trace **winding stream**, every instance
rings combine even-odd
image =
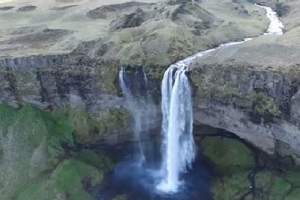
[[[242,41],[236,42],[225,43],[216,48],[207,50],[196,54],[171,65],[165,72],[162,82],[162,102],[163,124],[162,130],[164,135],[164,142],[165,146],[162,152],[165,156],[163,162],[165,173],[163,182],[157,187],[164,192],[177,192],[180,183],[179,174],[185,172],[186,170],[191,164],[195,157],[194,142],[193,143],[192,128],[193,120],[191,116],[192,114],[191,90],[185,73],[188,69],[192,61],[218,49],[225,48],[229,46],[240,44],[251,40],[254,38],[246,38]],[[276,13],[270,8],[265,6],[255,5],[266,10],[266,15],[270,21],[270,23],[265,35],[283,35],[283,24],[278,18]]]
[[[205,167],[203,163],[197,165],[197,170],[194,166],[195,151],[192,126],[193,122],[192,113],[192,105],[191,90],[188,79],[184,73],[189,70],[189,66],[194,60],[219,49],[250,41],[254,38],[246,38],[242,41],[232,42],[222,44],[218,47],[197,53],[173,64],[166,70],[162,83],[162,104],[163,122],[162,126],[163,140],[162,150],[155,149],[155,154],[162,157],[161,162],[161,167],[151,168],[149,162],[147,166],[141,166],[129,160],[117,164],[114,173],[110,179],[110,188],[116,187],[116,190],[129,191],[134,194],[131,199],[135,200],[158,199],[164,200],[169,199],[187,200],[196,199],[195,196],[208,200],[213,198],[209,194],[209,187],[206,183],[208,179],[207,170],[203,170],[200,166]],[[264,35],[282,35],[284,26],[278,18],[276,13],[270,8],[265,6],[255,5],[266,10],[266,15],[270,21],[269,27]],[[102,194],[100,198],[102,200],[108,199],[109,194]],[[140,154],[144,157],[141,145],[140,146]],[[120,78],[123,79],[122,75],[123,71],[120,71]],[[136,108],[130,111],[136,114]],[[123,90],[129,93],[123,85]]]

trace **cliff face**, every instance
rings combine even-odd
[[[299,29],[299,25],[293,22],[299,20],[295,13],[299,12],[300,5],[298,1],[297,2],[283,3],[283,6],[288,7],[289,11],[281,18],[286,26],[284,35],[280,36],[262,36],[254,39],[253,41],[215,51],[194,62],[192,66],[191,79],[195,89],[195,120],[199,123],[203,123],[228,130],[249,141],[260,148],[271,154],[280,154],[284,156],[291,156],[299,162],[300,154],[299,147],[300,143],[299,114],[299,91],[300,81],[299,76],[300,72],[299,63],[299,44],[300,38],[296,33]]]
[[[9,104],[16,107],[20,104],[27,103],[33,104],[43,108],[55,109],[68,107],[98,112],[104,109],[111,109],[125,107],[118,81],[118,73],[120,65],[133,66],[146,66],[146,71],[150,78],[150,82],[157,104],[160,99],[159,94],[160,84],[164,70],[171,63],[195,52],[216,46],[227,41],[238,40],[245,37],[258,35],[262,33],[267,25],[267,21],[262,10],[245,1],[237,2],[218,1],[200,2],[193,4],[189,1],[152,3],[120,2],[123,4],[107,5],[89,3],[84,5],[79,2],[41,4],[33,1],[36,7],[25,12],[20,12],[18,8],[23,6],[12,1],[6,5],[11,7],[5,12],[0,10],[0,15],[9,19],[3,26],[0,54],[0,102]],[[14,19],[19,17],[24,19],[23,23],[19,25],[15,23]],[[94,26],[100,25],[101,29],[89,29],[89,25]],[[81,23],[87,25],[86,29],[80,27]],[[53,20],[48,16],[55,16]],[[58,27],[56,22],[60,22]],[[78,22],[78,18],[82,20]]]
[[[103,31],[89,35],[84,31],[88,38],[81,38],[62,52],[66,54],[48,55],[66,43],[76,31],[67,26],[68,32],[61,32],[61,37],[45,41],[45,46],[41,45],[41,39],[55,35],[55,30],[39,25],[48,21],[38,22],[39,26],[30,28],[10,29],[2,42],[5,48],[1,50],[0,73],[0,102],[16,106],[27,103],[50,109],[72,108],[87,110],[97,113],[103,110],[120,109],[125,106],[118,84],[118,73],[120,65],[132,66],[141,65],[145,66],[157,100],[159,100],[159,89],[164,69],[173,62],[198,51],[214,47],[224,42],[239,40],[246,37],[257,36],[264,32],[268,23],[263,11],[246,1],[203,1],[194,5],[186,1],[167,3],[128,3],[95,8],[91,5],[82,10],[85,19],[94,26],[98,23],[103,25]],[[238,47],[226,48],[225,52],[217,52],[194,63],[190,76],[194,89],[195,121],[228,130],[249,141],[269,153],[279,152],[284,155],[292,155],[295,159],[300,154],[297,148],[299,133],[298,125],[299,121],[298,90],[299,82],[297,69],[298,65],[296,41],[300,41],[295,34],[298,25],[291,20],[297,11],[292,10],[282,19],[288,23],[287,36],[271,38],[262,37]],[[55,7],[48,12],[59,12],[58,17],[74,9],[78,11],[76,7]],[[29,50],[23,53],[14,47],[20,42]],[[67,22],[74,23],[76,16],[67,16]],[[13,9],[4,15],[16,15]],[[10,56],[11,50],[15,49],[14,57]],[[43,51],[38,56],[40,49],[47,49],[47,52]],[[33,46],[25,46],[33,41]],[[101,37],[94,37],[98,33]]]
[[[299,87],[300,81],[299,76],[299,72],[283,73],[276,71],[259,70],[247,65],[228,65],[224,64],[218,65],[209,65],[197,63],[191,75],[195,90],[194,103],[194,120],[198,123],[202,123],[228,130],[249,141],[261,149],[271,154],[278,153],[285,156],[290,156],[299,161],[299,148],[300,142],[299,137],[300,133],[299,124]]]
[[[42,56],[22,57],[11,59],[5,59],[1,60],[0,79],[1,83],[0,96],[1,102],[15,104],[23,102],[37,105],[45,107],[50,106],[61,107],[65,104],[69,104],[76,108],[81,108],[89,110],[98,110],[106,108],[111,108],[122,107],[123,103],[122,99],[118,97],[116,86],[118,68],[110,68],[94,60],[85,58],[65,55],[57,55],[55,56]]]
[[[103,181],[103,175],[112,165],[110,160],[94,152],[76,149],[77,145],[85,146],[97,141],[116,144],[130,139],[130,116],[125,109],[126,105],[118,83],[118,74],[120,65],[126,66],[127,72],[136,72],[134,66],[144,66],[149,78],[150,86],[158,106],[160,99],[160,83],[165,69],[173,62],[199,51],[215,47],[222,43],[260,35],[265,31],[268,23],[264,11],[245,0],[233,1],[196,1],[196,6],[184,0],[167,3],[142,3],[130,2],[114,5],[85,4],[79,1],[61,2],[57,5],[50,3],[43,13],[43,5],[20,8],[9,5],[0,8],[1,23],[3,30],[0,34],[0,143],[0,196],[6,199],[16,198],[23,199],[92,199],[93,194],[86,193],[85,184],[95,186]],[[189,76],[193,87],[194,115],[195,124],[205,124],[232,132],[270,154],[278,154],[293,157],[295,161],[300,161],[300,104],[299,37],[299,2],[293,1],[282,5],[282,19],[286,26],[284,35],[279,37],[262,36],[250,42],[215,52],[196,61],[192,64]],[[219,146],[222,142],[211,145],[209,141],[206,148]],[[37,109],[26,104],[34,105],[46,110]],[[275,8],[277,3],[267,1]],[[15,19],[25,19],[18,24]],[[9,105],[19,109],[13,109],[4,105]],[[248,182],[242,187],[249,188]],[[71,186],[80,190],[72,191]]]

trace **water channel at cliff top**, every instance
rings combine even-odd
[[[204,55],[222,48],[251,41],[254,38],[246,38],[242,41],[231,42],[223,44],[216,48],[197,53],[170,66],[166,72],[162,81],[162,111],[163,115],[162,130],[154,130],[157,132],[162,132],[161,137],[153,137],[143,141],[141,134],[149,134],[149,130],[142,130],[141,125],[148,120],[147,117],[154,116],[150,112],[153,107],[150,99],[147,93],[147,84],[146,73],[142,73],[143,86],[142,92],[138,92],[129,87],[129,75],[126,79],[126,73],[123,67],[120,71],[120,77],[121,87],[128,104],[128,108],[132,113],[134,120],[133,124],[134,135],[137,142],[129,145],[125,145],[116,150],[115,154],[118,154],[118,162],[113,170],[106,178],[105,186],[99,193],[98,200],[108,200],[119,194],[127,193],[129,200],[194,200],[199,199],[204,200],[208,200],[212,199],[209,180],[213,173],[211,169],[211,163],[206,157],[201,154],[201,150],[195,146],[193,135],[193,125],[191,91],[188,79],[185,73],[192,61]],[[283,25],[278,18],[276,14],[271,8],[264,6],[256,5],[266,10],[270,23],[265,35],[283,35]]]

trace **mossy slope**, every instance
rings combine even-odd
[[[299,198],[300,186],[300,168],[289,164],[282,164],[279,160],[274,161],[266,158],[256,150],[249,145],[247,145],[240,140],[233,138],[211,137],[206,137],[202,142],[202,147],[205,155],[211,159],[215,165],[216,176],[212,180],[213,185],[212,190],[215,200],[239,200],[243,199],[252,200],[296,200]]]
[[[114,128],[122,126],[123,119],[124,115],[119,115],[123,111],[115,110],[107,110],[100,113],[98,117],[92,116],[84,111],[75,110],[55,111],[49,112],[40,110],[30,106],[24,106],[18,110],[4,105],[0,105],[0,192],[1,200],[8,200],[15,199],[22,200],[26,199],[37,200],[64,199],[73,200],[93,199],[93,195],[85,190],[87,186],[92,188],[101,183],[105,172],[112,168],[112,162],[104,156],[100,155],[88,150],[83,150],[74,152],[70,149],[76,149],[76,144],[81,143],[86,143],[91,137],[96,136],[100,137],[108,131]],[[72,147],[69,149],[62,148],[63,146]]]

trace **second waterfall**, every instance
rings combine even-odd
[[[162,103],[163,121],[162,130],[164,138],[163,145],[163,159],[162,168],[164,175],[162,182],[158,186],[159,189],[165,192],[176,192],[180,184],[180,173],[186,172],[194,160],[195,156],[195,147],[192,133],[193,129],[193,118],[192,107],[191,90],[188,79],[185,73],[187,69],[173,64],[164,74],[162,85]]]

